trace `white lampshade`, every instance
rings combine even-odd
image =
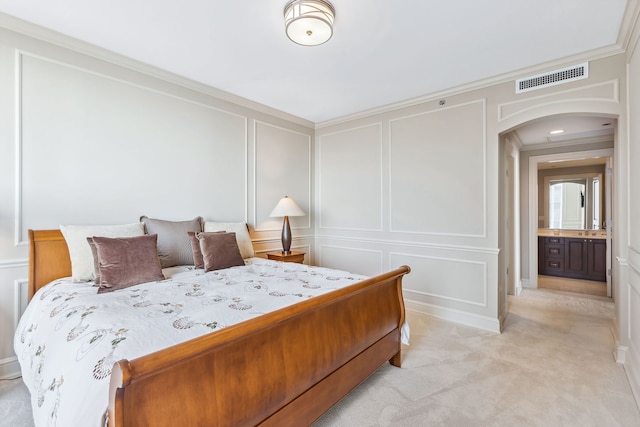
[[[322,0],[291,0],[285,7],[284,11],[286,30],[287,36],[295,43],[306,46],[313,46],[323,44],[331,38],[333,33],[333,25],[335,12],[333,7],[329,2]]]
[[[305,214],[292,198],[285,196],[280,200],[271,213],[269,217],[301,216],[305,216]]]

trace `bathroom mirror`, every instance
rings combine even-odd
[[[603,217],[602,206],[602,177],[600,173],[591,175],[567,176],[545,176],[544,181],[544,198],[545,202],[544,213],[544,228],[581,230],[582,229],[600,229]]]

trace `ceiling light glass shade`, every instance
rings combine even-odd
[[[313,46],[323,44],[331,38],[333,33],[333,25],[335,13],[333,6],[329,2],[322,0],[292,0],[285,6],[284,13],[287,36],[295,43],[306,46]]]

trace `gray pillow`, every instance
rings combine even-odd
[[[172,267],[178,265],[194,265],[194,259],[190,239],[187,232],[201,232],[203,228],[203,221],[202,217],[197,217],[192,220],[184,221],[170,221],[150,218],[146,216],[140,216],[140,222],[144,223],[147,234],[158,234],[157,244],[158,248],[158,254],[162,268]]]

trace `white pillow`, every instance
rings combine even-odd
[[[245,222],[233,223],[226,223],[205,221],[204,226],[204,232],[214,232],[218,231],[235,232],[237,243],[241,254],[244,259],[254,257],[255,254],[247,226]]]
[[[90,246],[87,241],[87,237],[99,236],[102,237],[132,237],[144,235],[144,223],[131,223],[133,224],[102,226],[90,226],[60,225],[60,229],[64,237],[68,247],[71,261],[72,271],[72,281],[77,282],[91,281],[95,279],[93,255]]]

